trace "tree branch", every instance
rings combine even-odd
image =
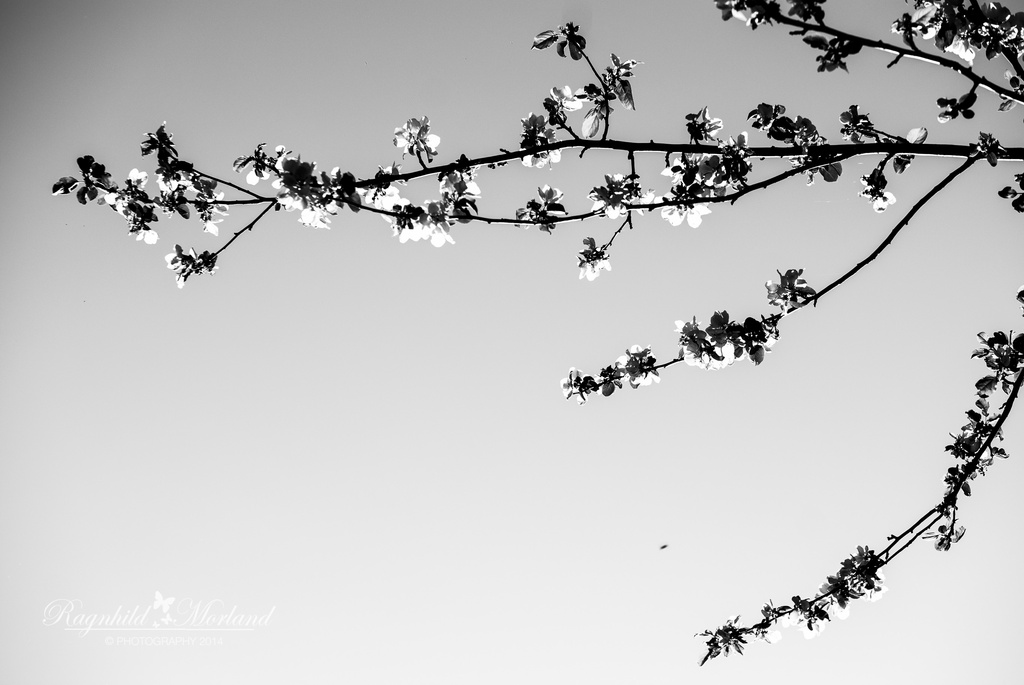
[[[910,221],[923,206],[958,176],[964,172],[981,157],[972,156],[937,184],[922,197],[901,220],[871,254],[838,279],[834,281],[820,291],[807,301],[816,306],[817,302],[828,293],[845,282],[878,256],[893,240],[896,236]]]

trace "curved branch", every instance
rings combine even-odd
[[[831,283],[809,299],[807,303],[812,303],[816,306],[817,302],[829,292],[841,285],[873,260],[893,241],[896,236],[910,221],[923,206],[958,176],[964,172],[981,157],[973,156],[944,178],[923,196],[900,221],[872,253],[842,276]]]

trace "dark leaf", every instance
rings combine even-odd
[[[77,187],[78,183],[77,179],[66,176],[59,179],[59,181],[53,185],[52,192],[53,195],[59,195],[68,194]]]
[[[986,397],[992,393],[996,389],[997,383],[997,378],[994,376],[987,376],[977,381],[976,386],[979,395]]]
[[[558,40],[558,35],[556,32],[548,30],[541,33],[536,36],[533,43],[532,49],[542,50],[547,48],[554,44]]]
[[[828,41],[824,36],[818,35],[812,35],[804,37],[804,42],[813,48],[824,51],[828,49]]]
[[[825,166],[818,168],[824,180],[831,183],[837,181],[843,171],[840,163],[832,163]]]
[[[765,357],[765,349],[762,345],[758,345],[753,347],[750,353],[751,359],[756,366],[762,363]]]
[[[633,111],[635,109],[632,91],[630,82],[625,80],[618,81],[618,88],[616,88],[616,94],[626,108]]]

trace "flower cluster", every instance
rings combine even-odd
[[[599,390],[603,396],[609,396],[617,389],[622,388],[624,379],[633,389],[661,382],[656,360],[651,354],[651,348],[635,345],[627,349],[625,355],[620,356],[612,366],[605,367],[597,378],[583,374],[574,368],[570,368],[568,377],[561,381],[562,392],[567,400],[574,396],[581,405],[587,401],[589,395]]]
[[[664,200],[678,203],[663,208],[661,216],[674,226],[679,226],[685,220],[691,228],[697,228],[702,222],[703,216],[712,212],[706,204],[693,204],[683,195],[674,191],[662,197]]]
[[[548,123],[553,126],[563,126],[567,124],[566,112],[576,111],[582,108],[583,103],[576,98],[569,86],[553,87],[550,92],[550,97],[545,98],[543,104],[548,114]]]
[[[717,134],[723,127],[723,123],[721,119],[713,118],[708,115],[708,108],[706,105],[697,113],[686,114],[686,118],[687,122],[686,126],[691,142],[696,143],[708,141],[717,136]]]
[[[455,243],[449,231],[455,223],[469,221],[477,210],[476,200],[480,198],[480,190],[475,180],[476,170],[466,165],[439,175],[440,199],[427,201],[421,206],[413,206],[409,200],[401,197],[395,185],[405,183],[389,179],[398,174],[399,168],[395,165],[385,168],[381,167],[376,177],[381,181],[365,194],[370,205],[383,212],[382,217],[391,224],[395,235],[400,242],[428,240],[436,247]],[[354,192],[358,192],[351,181],[346,181]]]
[[[979,135],[979,143],[971,145],[972,150],[981,157],[984,157],[989,164],[994,167],[998,164],[998,159],[1007,155],[1007,151],[994,136],[988,133],[981,132]]]
[[[476,168],[464,167],[443,175],[440,180],[441,204],[446,214],[450,215],[456,221],[465,222],[470,220],[474,214],[478,212],[476,201],[480,198],[480,189],[475,180]]]
[[[946,523],[938,528],[938,533],[929,533],[923,537],[935,538],[936,549],[946,551],[964,535],[964,527],[956,527],[956,503],[960,493],[971,497],[970,481],[984,475],[996,458],[1007,459],[1008,455],[1004,449],[993,444],[995,440],[1002,438],[999,422],[1008,407],[1009,399],[1002,410],[993,415],[990,410],[990,396],[999,389],[1008,397],[1013,395],[1015,383],[1020,383],[1020,374],[1024,372],[1024,334],[1015,335],[1011,333],[997,332],[990,335],[978,334],[982,345],[972,353],[972,358],[982,358],[990,372],[975,383],[977,397],[974,408],[965,412],[969,420],[953,438],[953,443],[944,448],[958,463],[947,470],[944,479],[946,489],[942,503],[938,509],[946,519]],[[1018,294],[1018,301],[1024,304],[1024,287]]]
[[[807,284],[806,280],[802,277],[803,269],[790,269],[784,274],[777,270],[780,280],[778,284],[774,283],[770,280],[765,283],[769,304],[780,308],[784,314],[788,313],[804,306],[812,298],[816,295],[816,291]]]
[[[881,164],[870,173],[861,177],[861,182],[866,188],[860,192],[859,196],[869,199],[875,212],[883,212],[890,205],[896,202],[895,196],[890,192],[885,190],[887,184],[887,180],[885,176]]]
[[[550,233],[554,227],[553,219],[565,216],[567,212],[564,206],[561,202],[563,194],[560,190],[546,185],[538,188],[539,199],[530,199],[524,208],[517,209],[516,214],[517,221],[528,221],[533,224],[539,224],[540,230]]]
[[[456,223],[470,221],[477,209],[476,201],[480,196],[480,190],[475,180],[475,169],[466,167],[440,175],[439,180],[440,199],[428,201],[416,208],[407,200],[398,196],[396,188],[390,187],[374,195],[374,201],[379,207],[397,214],[383,217],[391,222],[395,234],[401,242],[427,240],[436,247],[455,243],[449,231]]]
[[[403,150],[403,154],[412,154],[418,157],[422,154],[426,155],[428,163],[432,161],[437,152],[437,148],[440,142],[439,136],[430,133],[429,120],[425,115],[422,119],[411,118],[402,126],[395,129],[394,145]]]
[[[791,7],[788,14],[791,16],[796,16],[805,21],[814,21],[818,23],[822,23],[824,19],[824,11],[821,5],[826,1],[824,0],[790,0]]]
[[[661,216],[674,226],[681,225],[684,220],[694,229],[701,224],[703,216],[712,212],[706,203],[699,203],[697,199],[725,193],[724,186],[716,184],[717,157],[706,154],[685,154],[673,160],[660,174],[671,177],[672,185],[668,193],[662,196],[662,200],[673,203],[662,209]]]
[[[773,17],[778,15],[779,7],[776,0],[716,0],[716,6],[722,13],[723,20],[734,18],[743,21],[754,30],[760,25],[766,23],[770,24]],[[749,11],[749,16],[743,13]]]
[[[186,281],[190,276],[208,273],[212,274],[218,267],[216,265],[217,255],[208,251],[197,254],[194,248],[186,253],[180,245],[175,245],[175,252],[165,256],[168,268],[174,271],[177,275],[176,281],[179,289],[183,287]]]
[[[819,635],[833,618],[843,620],[849,616],[849,603],[860,598],[870,602],[878,601],[887,590],[883,584],[884,576],[879,570],[886,562],[868,547],[857,546],[857,552],[843,561],[837,573],[830,575],[820,587],[816,597],[808,598],[793,596],[790,605],[776,606],[769,602],[762,609],[762,621],[750,626],[738,625],[738,616],[729,618],[725,624],[714,630],[707,630],[697,635],[708,638],[706,644],[707,650],[699,665],[723,654],[727,656],[731,650],[741,654],[750,637],[773,643],[778,642],[782,636],[778,630],[769,630],[775,624],[782,627],[801,626],[805,638],[810,639]]]
[[[662,196],[662,200],[671,204],[662,209],[662,217],[675,227],[686,221],[693,229],[700,225],[704,216],[711,212],[708,204],[699,202],[701,198],[721,197],[730,189],[745,188],[747,176],[752,169],[747,134],[742,133],[734,139],[730,137],[727,141],[718,141],[718,152],[712,154],[704,153],[700,154],[688,153],[675,158],[660,174],[672,178],[672,185],[668,193]]]
[[[168,215],[175,214],[187,219],[191,215],[190,207],[194,207],[204,224],[204,230],[214,235],[218,233],[216,215],[227,215],[228,207],[222,203],[223,193],[215,191],[218,182],[195,171],[191,163],[180,160],[173,143],[173,136],[167,132],[164,124],[140,143],[143,156],[155,153],[159,162],[154,175],[160,193],[153,199],[145,189],[150,176],[145,172],[134,168],[126,180],[123,188],[114,183],[103,165],[98,163],[90,156],[79,158],[78,163],[82,176],[82,185],[74,177],[62,177],[53,188],[54,194],[67,194],[76,188],[79,201],[84,204],[91,200],[108,205],[126,220],[131,235],[148,244],[155,244],[159,237],[151,225],[159,219],[157,208]]]
[[[858,105],[853,104],[847,110],[840,114],[841,127],[840,132],[844,140],[848,140],[856,144],[865,143],[867,138],[877,141],[883,137],[875,128],[868,115],[860,113]]]
[[[543,115],[535,115],[531,112],[527,117],[521,120],[523,129],[521,138],[520,149],[531,150],[531,154],[523,157],[522,162],[524,166],[542,168],[549,162],[553,164],[560,161],[561,150],[535,150],[535,149],[555,142],[555,132],[547,125],[548,121]]]
[[[598,248],[595,241],[592,237],[588,237],[583,240],[584,248],[578,254],[578,265],[580,269],[579,279],[585,278],[589,281],[595,280],[600,274],[601,270],[611,271],[611,265],[604,248]]]
[[[158,239],[157,232],[149,225],[158,220],[155,210],[155,205],[144,189],[149,177],[145,172],[133,169],[130,173],[123,190],[114,188],[97,201],[108,205],[125,219],[129,227],[129,233],[135,235],[137,240],[143,241],[147,244],[155,244]],[[187,218],[187,206],[186,204],[185,214]]]
[[[218,184],[216,180],[200,177],[194,179],[193,189],[196,193],[193,203],[200,218],[204,225],[204,231],[215,236],[220,235],[218,225],[223,219],[214,219],[214,216],[224,216],[228,214],[228,207],[221,202],[224,198],[224,193],[215,190]]]
[[[278,191],[277,204],[288,211],[300,210],[300,220],[303,224],[317,228],[328,228],[329,216],[335,211],[316,173],[316,163],[305,162],[299,157],[282,156],[277,160],[275,171],[277,176],[272,185]]]
[[[732,651],[742,655],[744,646],[747,642],[747,636],[748,630],[737,626],[739,616],[732,616],[721,626],[712,631],[707,630],[697,634],[698,637],[707,637],[706,646],[708,651],[699,662],[700,667],[708,661],[721,655],[729,656]]]
[[[616,219],[629,213],[629,205],[636,202],[643,203],[652,201],[654,196],[653,190],[645,194],[639,183],[639,176],[635,174],[605,174],[605,185],[594,187],[587,197],[594,201],[592,211],[602,213],[610,219]]]
[[[709,165],[715,169],[716,173],[714,180],[715,184],[724,188],[740,189],[746,186],[746,179],[753,167],[749,159],[751,154],[748,144],[748,137],[745,131],[734,138],[731,136],[726,140],[718,142],[718,152],[709,156]]]
[[[709,370],[719,370],[747,357],[756,365],[764,361],[766,352],[779,340],[778,323],[782,316],[778,314],[758,320],[748,316],[742,324],[731,320],[726,310],[713,314],[706,328],[694,318],[690,321],[676,321],[676,331],[679,335],[679,358],[689,365]]]
[[[166,121],[153,133],[147,133],[147,138],[140,144],[142,156],[147,156],[156,152],[159,167],[172,167],[174,161],[178,160],[178,154],[173,142],[173,134],[166,132]]]
[[[233,169],[240,174],[247,166],[252,165],[252,169],[247,173],[246,182],[250,185],[256,185],[262,180],[269,178],[276,172],[278,163],[281,157],[286,154],[286,146],[280,145],[275,148],[276,157],[272,157],[264,151],[265,143],[260,143],[251,155],[238,157],[233,164]]]
[[[814,124],[809,119],[799,116],[794,119],[785,115],[786,108],[782,105],[772,105],[762,103],[748,114],[754,128],[765,132],[768,137],[794,146],[801,150],[801,154],[791,158],[791,163],[795,166],[802,166],[810,160],[814,148],[826,144],[828,140],[820,134]],[[842,170],[841,165],[837,162],[822,165],[808,171],[808,186],[813,182],[815,174],[820,174],[826,182],[833,182],[839,178]]]
[[[908,45],[914,47],[913,38],[933,40],[936,48],[955,55],[971,65],[978,51],[983,51],[987,60],[1004,53],[1019,54],[1024,51],[1024,12],[1012,12],[997,2],[975,4],[927,2],[915,1],[916,12],[905,14],[892,25],[892,32],[900,34]]]

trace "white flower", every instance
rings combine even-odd
[[[148,174],[145,172],[134,168],[129,175],[129,180],[132,181],[135,186],[140,189],[144,188],[148,180]]]
[[[867,601],[872,602],[876,602],[880,600],[882,596],[888,591],[888,586],[880,585],[873,590],[869,591],[866,597]],[[880,580],[884,581],[884,575],[880,573],[876,574]]]
[[[581,260],[579,279],[585,278],[589,281],[594,281],[600,274],[601,270],[612,271],[609,259],[603,259],[595,262],[582,262]]]
[[[959,57],[970,65],[972,65],[975,56],[975,52],[966,42],[962,37],[957,37],[950,45],[945,48],[945,51],[952,53]]]
[[[307,207],[302,209],[300,216],[300,222],[307,226],[315,228],[325,228],[329,229],[329,218],[330,212],[328,208],[312,207]]]
[[[384,192],[374,191],[370,194],[370,204],[378,209],[389,211],[395,211],[396,206],[403,206],[409,204],[409,202],[400,197],[398,189],[390,185]],[[386,221],[391,219],[386,215],[382,215]]]
[[[673,205],[662,208],[662,217],[668,221],[672,226],[679,226],[685,220],[691,228],[696,228],[701,224],[703,216],[709,214],[711,211],[706,204],[698,204],[691,207],[684,205]],[[664,199],[672,199],[667,197]]]
[[[813,627],[810,627],[806,621],[801,626],[805,639],[813,639],[822,633],[826,627],[828,622],[823,620],[814,621]]]
[[[434,223],[432,227],[430,238],[431,244],[435,247],[441,247],[446,244],[454,244],[454,241],[450,234],[448,225]]]
[[[140,240],[150,245],[156,244],[158,240],[158,236],[156,231],[151,229],[142,229],[136,232],[136,241]]]
[[[556,87],[551,89],[551,97],[561,108],[567,111],[575,111],[582,108],[583,103],[575,97],[570,87],[568,85],[560,88]]]
[[[397,148],[402,148],[404,154],[417,154],[421,152],[426,154],[428,163],[436,155],[440,140],[439,136],[429,133],[429,118],[425,116],[420,119],[411,118],[401,127],[395,129],[395,136],[393,142]]]
[[[883,212],[890,205],[896,202],[895,196],[890,191],[884,191],[882,195],[874,198],[872,205],[874,210],[877,212]]]
[[[246,180],[249,185],[257,185],[262,180],[269,178],[271,174],[268,170],[264,170],[258,173],[255,169],[251,169],[247,175]]]

